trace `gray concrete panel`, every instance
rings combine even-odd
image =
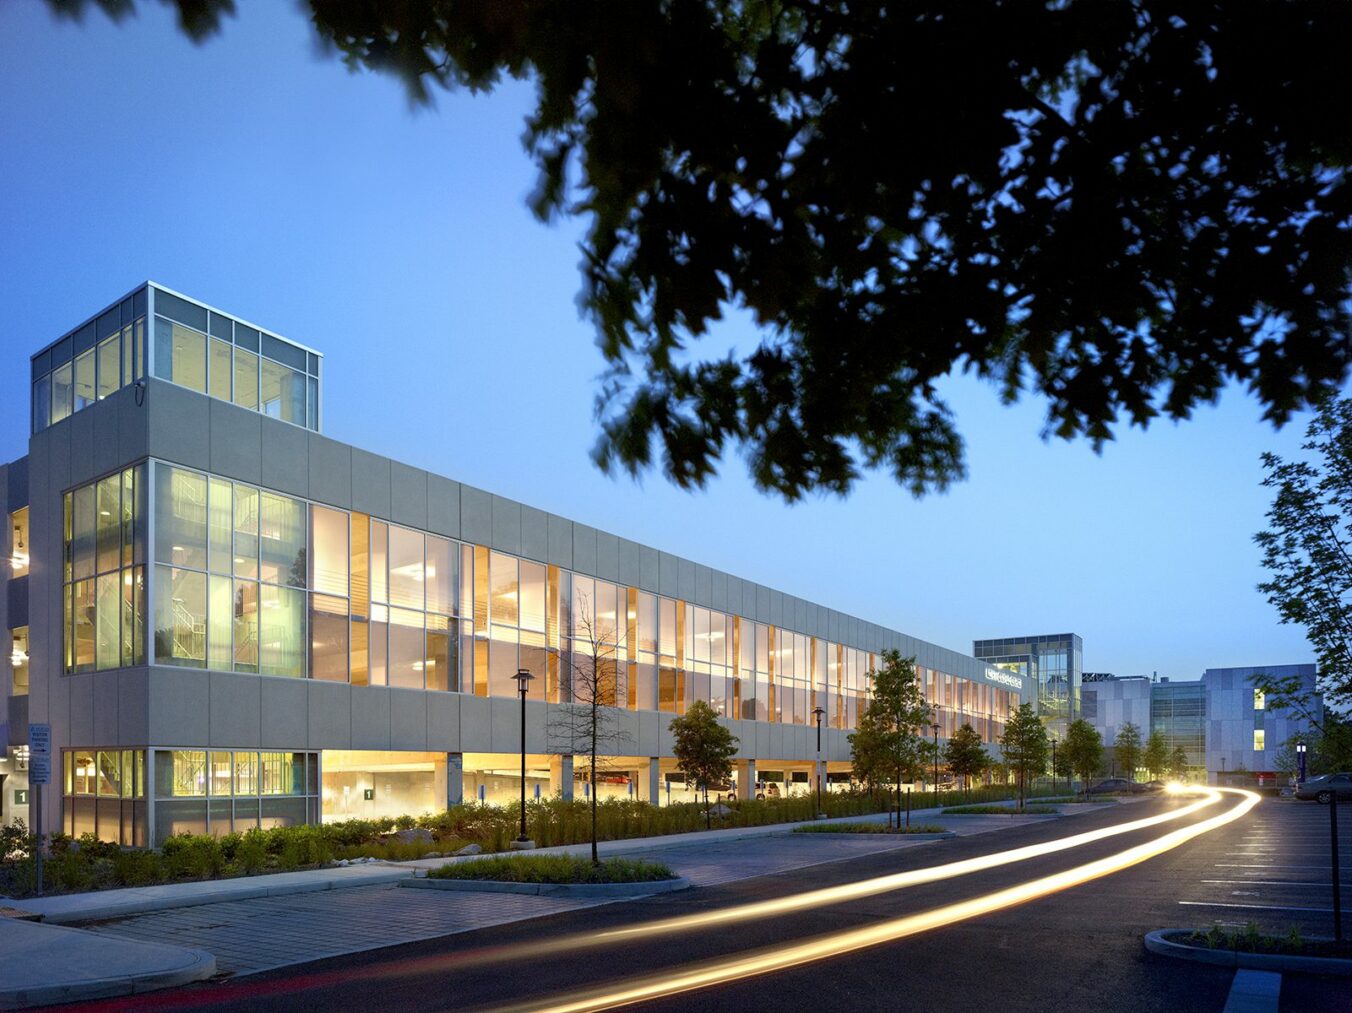
[[[210,423],[209,448],[209,460],[198,464],[218,475],[253,484],[263,484],[262,417],[256,412],[237,407],[216,399],[208,399],[208,412]]]
[[[101,744],[95,736],[94,719],[94,692],[92,682],[93,674],[83,674],[66,677],[69,693],[69,706],[68,725],[71,744],[92,746]]]
[[[712,607],[712,571],[708,566],[696,563],[694,567],[694,603],[703,607]]]
[[[262,683],[266,680],[249,673],[211,672],[209,676],[210,726],[208,744],[216,748],[261,748],[263,743],[262,730]]]
[[[426,696],[433,695],[421,690],[391,688],[389,692],[390,706],[390,735],[392,743],[402,749],[427,750],[427,719]]]
[[[310,433],[308,441],[309,498],[340,509],[352,509],[352,448],[316,433]]]
[[[30,457],[34,462],[36,468],[45,470],[48,478],[48,487],[52,493],[59,493],[73,486],[71,464],[71,427],[64,423],[59,423],[33,437],[30,443]]]
[[[636,587],[641,587],[641,546],[637,543],[621,537],[618,541],[618,580],[627,586]]]
[[[548,516],[545,512],[535,508],[523,505],[521,509],[520,522],[520,554],[526,558],[539,562],[548,562]]]
[[[596,576],[607,581],[619,581],[619,540],[617,536],[606,532],[598,531],[596,545]]]
[[[119,683],[114,672],[110,671],[97,674],[92,681],[93,715],[93,742],[99,744],[120,744],[118,738],[120,731],[119,713],[120,709]]]
[[[408,526],[426,530],[428,519],[428,491],[427,472],[392,460],[390,467],[391,520]]]
[[[519,556],[521,550],[521,503],[496,495],[492,495],[491,502],[492,539],[488,544],[495,550]]]
[[[94,458],[94,414],[99,405],[92,405],[70,417],[64,424],[70,428],[71,477],[72,484],[82,484],[93,480],[97,475]],[[108,422],[115,424],[111,417]]]
[[[309,496],[309,433],[305,429],[276,420],[262,418],[261,486],[301,497]]]
[[[728,576],[725,572],[718,570],[711,570],[711,607],[723,612],[729,611],[728,600]]]
[[[120,457],[119,416],[116,405],[110,400],[106,400],[93,407],[98,408],[98,414],[94,418],[95,424],[92,428],[92,477],[120,467],[130,462]]]
[[[209,680],[207,671],[183,668],[153,667],[149,669],[147,693],[149,705],[149,745],[188,746],[207,742],[209,734]]]
[[[460,697],[460,743],[462,752],[488,752],[493,750],[492,727],[492,706],[489,698],[476,696],[464,695]]]
[[[313,749],[352,749],[352,699],[351,688],[345,684],[306,679],[308,722],[306,745]]]
[[[679,596],[679,562],[677,557],[672,554],[664,552],[659,552],[659,580],[658,587],[659,593],[667,597],[674,598]]]
[[[461,484],[461,509],[460,513],[462,538],[479,546],[491,546],[493,537],[492,498],[491,494],[471,486]]]
[[[652,593],[660,592],[660,552],[654,548],[644,545],[639,545],[639,588]]]
[[[573,527],[573,569],[583,574],[593,576],[597,575],[597,532],[595,528],[574,522]]]
[[[426,695],[427,749],[442,752],[461,752],[460,721],[460,708],[461,694],[446,692],[431,692]]]
[[[553,514],[548,514],[548,563],[571,569],[573,557],[573,542],[572,521]]]
[[[637,712],[638,722],[638,730],[635,754],[642,756],[655,756],[660,755],[660,730],[664,716],[669,721],[672,716],[650,711]]]
[[[149,415],[143,397],[140,406],[136,402],[137,389],[128,386],[114,395],[109,399],[115,403],[118,420],[118,458],[124,462],[134,462],[148,455],[148,437]]]
[[[121,669],[116,673],[119,701],[118,718],[119,722],[116,743],[123,745],[147,744],[149,740],[148,723],[148,668]]]
[[[769,621],[778,627],[785,628],[791,628],[791,618],[786,607],[787,596],[781,591],[770,589]]]
[[[280,677],[257,676],[261,684],[261,747],[286,749],[308,744],[308,690],[305,680]]]
[[[693,561],[678,557],[677,561],[678,583],[677,596],[688,602],[693,602],[695,595],[695,565]]]
[[[210,458],[210,398],[165,381],[148,379],[145,401],[150,417],[148,439],[148,451],[151,456],[197,468],[206,468]]]
[[[432,532],[454,538],[460,538],[460,499],[461,493],[459,483],[433,474],[428,474],[428,529]]]
[[[757,583],[754,587],[755,612],[754,617],[757,621],[765,623],[774,622],[771,618],[771,600],[770,589]]]
[[[519,703],[515,700],[500,698],[489,698],[489,725],[491,740],[491,752],[519,752],[521,747]]]
[[[351,686],[352,749],[392,749],[390,729],[390,689],[378,686]]]
[[[385,520],[391,520],[391,472],[389,459],[352,447],[351,456],[352,480],[352,509],[372,515]]]

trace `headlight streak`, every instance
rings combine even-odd
[[[673,969],[662,974],[635,979],[608,990],[580,990],[541,1001],[501,1008],[505,1010],[531,1010],[552,1013],[581,1013],[627,1005],[751,977],[849,953],[1025,903],[1134,866],[1241,818],[1260,802],[1257,793],[1236,789],[1208,789],[1208,803],[1218,800],[1222,791],[1242,798],[1235,807],[1193,825],[1173,830],[1158,838],[1095,861],[974,898],[863,928],[832,933],[802,942],[705,962],[686,969]],[[1057,849],[1043,844],[1038,852],[1044,854]]]

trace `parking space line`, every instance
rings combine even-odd
[[[1282,911],[1309,912],[1314,913],[1332,913],[1332,908],[1323,908],[1232,903],[1227,902],[1189,901],[1179,901],[1180,906],[1202,906],[1238,909]]]
[[[1330,884],[1326,882],[1286,881],[1272,881],[1264,880],[1245,879],[1241,880],[1200,880],[1204,884],[1233,885],[1256,885],[1329,888]]]

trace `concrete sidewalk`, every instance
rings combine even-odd
[[[135,994],[181,985],[211,977],[216,971],[216,957],[201,950],[111,937],[60,926],[0,917],[0,1009],[14,1009]]]

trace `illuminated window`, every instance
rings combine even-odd
[[[1265,710],[1265,694],[1263,690],[1259,689],[1253,690],[1253,706],[1254,710]]]
[[[11,573],[16,578],[27,574],[29,570],[29,508],[24,507],[9,515],[9,526],[11,539],[9,548]]]
[[[1255,729],[1253,735],[1253,747],[1254,751],[1264,751],[1265,747],[1265,730],[1261,729]]]

